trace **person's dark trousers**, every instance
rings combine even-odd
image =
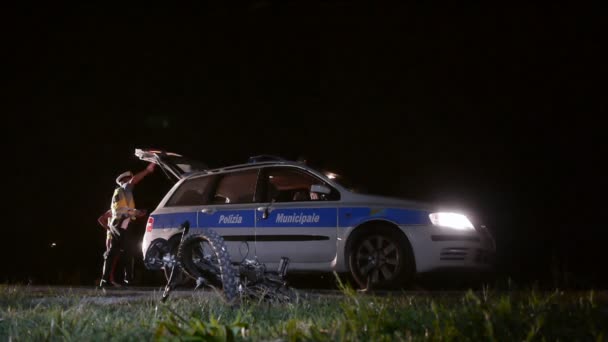
[[[115,278],[116,274],[116,270],[120,270],[121,259],[123,259],[122,254],[126,238],[125,230],[118,228],[119,234],[112,233],[112,237],[109,246],[104,254],[104,261],[102,278],[101,285],[111,283],[113,284],[117,282]]]
[[[139,236],[138,235],[134,225],[130,225],[126,231],[124,235],[123,252],[121,258],[122,264],[120,270],[124,270],[123,275],[124,275],[123,280],[124,284],[133,285],[134,275],[134,271],[135,257],[136,249],[138,245],[137,241]]]

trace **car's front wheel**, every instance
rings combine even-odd
[[[388,226],[374,226],[356,233],[350,246],[348,258],[351,274],[361,289],[391,289],[403,287],[410,282],[414,272],[414,260],[409,243],[403,234]]]

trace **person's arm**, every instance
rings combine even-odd
[[[130,182],[130,185],[135,185],[140,182],[143,178],[154,171],[155,164],[154,163],[150,163],[145,169],[138,173],[134,175]]]
[[[112,216],[112,211],[110,210],[108,210],[98,218],[98,222],[103,228],[108,229],[109,229],[109,225],[108,224],[109,220]]]

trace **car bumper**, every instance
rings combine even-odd
[[[493,268],[495,252],[495,243],[489,234],[483,231],[461,231],[433,226],[405,226],[401,228],[409,239],[415,259],[417,273],[429,272],[438,270],[461,269],[466,269],[474,271],[488,271]]]

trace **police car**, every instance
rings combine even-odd
[[[254,157],[244,164],[212,169],[174,153],[137,149],[136,154],[140,159],[158,164],[176,183],[149,216],[142,246],[145,266],[149,269],[161,269],[174,255],[180,238],[182,224],[187,221],[193,234],[199,229],[212,229],[223,237],[233,263],[239,263],[246,259],[256,259],[270,268],[277,267],[282,257],[290,258],[289,272],[307,272],[312,271],[350,273],[360,287],[392,288],[404,285],[417,273],[448,269],[491,270],[495,244],[489,232],[482,226],[473,224],[466,214],[412,201],[357,193],[342,182],[340,176],[312,168],[305,164],[274,157]]]

